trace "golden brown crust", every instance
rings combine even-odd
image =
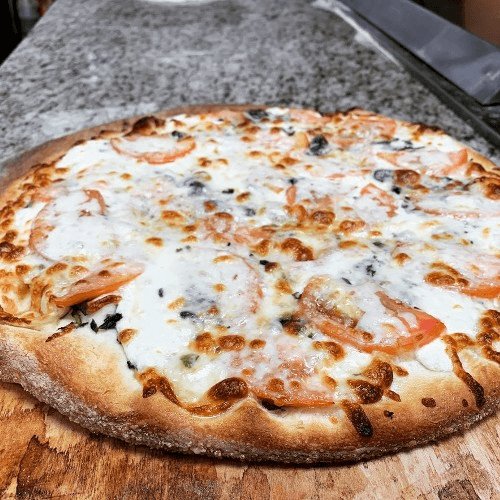
[[[121,347],[112,336],[101,334],[90,337],[83,334],[68,335],[46,343],[47,335],[32,330],[2,325],[0,333],[0,379],[20,383],[27,391],[91,431],[105,433],[133,443],[185,452],[200,453],[250,460],[275,460],[285,462],[352,461],[376,456],[429,442],[466,428],[496,410],[500,403],[500,365],[462,349],[458,355],[465,370],[484,390],[484,402],[466,383],[451,372],[427,372],[401,382],[397,398],[384,397],[376,403],[360,405],[339,402],[328,411],[314,409],[302,410],[267,409],[254,398],[246,398],[226,412],[214,417],[199,417],[179,407],[160,394],[144,399],[142,385],[127,366],[127,361]],[[36,165],[54,161],[77,142],[99,136],[131,131],[137,117],[96,127],[50,142],[22,155],[7,166],[8,173],[2,180],[1,189]],[[257,108],[253,105],[230,106],[208,105],[173,109],[154,115],[161,119],[183,113],[196,114],[213,112],[228,108],[240,111]],[[495,165],[478,153],[468,149],[468,156],[488,170],[499,171]],[[421,133],[439,133],[428,129]]]
[[[104,338],[96,337],[91,345],[85,337],[68,336],[51,343],[45,343],[45,336],[34,331],[5,328],[0,339],[0,377],[5,381],[19,383],[29,392],[81,425],[95,432],[102,432],[129,442],[184,452],[202,453],[248,460],[275,460],[285,462],[309,463],[321,461],[349,461],[369,458],[426,443],[464,429],[493,412],[500,404],[499,365],[466,354],[461,357],[469,372],[485,390],[485,405],[477,409],[471,390],[451,373],[429,372],[427,376],[414,377],[400,394],[401,402],[386,399],[375,404],[362,406],[373,430],[371,438],[360,435],[339,408],[334,418],[321,412],[295,417],[285,411],[270,412],[250,398],[221,416],[208,418],[195,416],[175,405],[159,394],[146,399],[142,397],[142,388],[126,365],[126,359],[118,344]]]

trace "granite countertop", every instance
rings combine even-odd
[[[329,112],[358,106],[395,117],[439,126],[500,164],[498,153],[427,89],[378,48],[376,44],[333,12],[336,0],[328,0],[329,10],[324,10],[325,2],[306,0],[226,0],[177,3],[141,0],[57,0],[30,33],[0,68],[0,162],[48,140],[83,128],[117,119],[183,105],[202,103],[248,103],[309,107]]]

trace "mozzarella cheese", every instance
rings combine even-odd
[[[195,404],[217,383],[230,377],[243,378],[257,397],[279,404],[299,405],[353,397],[345,381],[364,372],[375,358],[414,359],[428,370],[449,372],[453,369],[443,341],[422,325],[430,320],[438,335],[461,333],[475,339],[484,310],[498,308],[500,210],[498,198],[488,195],[486,181],[476,182],[466,173],[467,159],[458,160],[463,148],[443,135],[408,132],[408,127],[374,120],[362,114],[349,120],[274,108],[264,111],[210,114],[205,116],[178,116],[156,126],[156,134],[93,140],[73,147],[55,166],[58,178],[14,214],[18,237],[28,248],[25,258],[31,271],[21,279],[47,283],[46,297],[10,303],[8,292],[2,298],[2,309],[18,317],[31,317],[34,302],[46,312],[54,298],[74,312],[73,297],[88,299],[117,294],[113,324],[130,365],[140,373],[152,367],[168,379],[179,400]],[[62,276],[52,271],[60,262],[68,266]],[[90,276],[95,286],[76,283]],[[103,270],[111,272],[111,278],[98,278]],[[90,332],[97,325],[77,325]]]

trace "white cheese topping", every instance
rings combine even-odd
[[[243,377],[257,396],[284,404],[331,399],[334,383],[360,374],[380,352],[417,360],[426,370],[451,372],[452,365],[439,334],[463,333],[475,339],[484,310],[498,308],[500,212],[499,201],[485,196],[480,185],[471,188],[460,162],[462,147],[446,137],[413,136],[403,127],[384,121],[369,125],[361,118],[352,131],[350,121],[328,120],[313,113],[274,108],[264,113],[223,113],[202,118],[182,116],[167,120],[155,135],[93,140],[72,148],[56,165],[67,171],[44,195],[16,214],[16,224],[30,244],[30,257],[48,280],[47,268],[61,262],[72,266],[65,278],[73,296],[87,301],[93,285],[100,293],[119,293],[117,331],[130,364],[141,372],[151,367],[167,377],[180,400],[195,404],[215,384],[228,377]],[[341,383],[335,397],[352,397]],[[71,304],[71,292],[59,301],[67,308]],[[112,278],[95,275],[109,269]],[[94,284],[76,283],[87,276]],[[406,181],[398,181],[404,170]]]

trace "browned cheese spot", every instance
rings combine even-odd
[[[220,283],[217,283],[213,285],[213,289],[218,293],[222,293],[226,290],[226,286],[224,284]]]
[[[236,201],[240,203],[243,203],[249,200],[251,196],[251,193],[249,192],[245,192],[236,196]]]
[[[365,223],[365,222],[359,219],[355,220],[351,220],[347,219],[340,222],[339,227],[339,231],[345,234],[350,234],[354,232],[358,231],[364,228],[366,224]]]
[[[458,355],[456,344],[450,336],[446,336],[442,339],[447,343],[446,352],[452,363],[454,374],[465,383],[475,398],[476,407],[480,408],[484,406],[486,402],[484,394],[484,389],[472,376],[472,375],[465,371]]]
[[[289,283],[284,279],[280,279],[275,283],[275,288],[279,293],[284,294],[292,294],[293,291]]]
[[[138,375],[139,380],[143,383],[143,398],[151,397],[159,391],[170,401],[175,404],[182,407],[183,406],[175,394],[167,378],[158,374],[153,368],[150,368]]]
[[[219,346],[221,350],[228,351],[238,351],[242,349],[245,345],[245,340],[242,336],[238,335],[226,335],[218,338],[217,341]]]
[[[248,394],[248,386],[244,380],[236,377],[230,377],[219,382],[210,388],[207,395],[211,399],[217,401],[230,401],[245,398]]]
[[[294,336],[298,335],[304,326],[304,324],[302,320],[293,316],[293,317],[280,319],[280,323],[282,324],[283,331],[288,334]]]
[[[7,242],[11,243],[16,239],[17,235],[17,231],[13,230],[10,230],[6,232],[2,239]]]
[[[76,266],[72,266],[69,272],[70,277],[74,278],[77,277],[88,274],[89,272],[88,268],[85,267],[80,265],[74,265]]]
[[[486,358],[499,364],[500,364],[500,352],[493,349],[492,343],[500,339],[500,311],[492,310],[486,310],[483,314],[479,322],[479,332],[476,338],[478,343],[482,346],[482,353]]]
[[[456,286],[465,287],[469,285],[469,281],[465,278],[457,271],[449,265],[442,263],[432,263],[431,268],[435,270],[427,274],[424,279],[428,284],[439,287]]]
[[[7,312],[0,306],[0,323],[13,325],[18,326],[25,326],[30,324],[31,322],[29,319],[21,318],[15,316]]]
[[[215,202],[211,201],[205,201],[203,205],[204,207],[205,212],[212,212],[216,210],[217,208],[217,206]]]
[[[68,334],[74,331],[77,325],[73,322],[70,323],[60,328],[59,328],[56,332],[49,336],[44,342],[48,342]]]
[[[382,398],[384,392],[382,388],[369,382],[361,380],[355,379],[348,379],[347,382],[357,397],[360,403],[365,404],[370,404],[374,403],[378,401]]]
[[[430,397],[425,397],[421,399],[421,401],[422,405],[428,408],[432,408],[436,407],[436,402],[434,398]]]
[[[314,349],[324,351],[328,353],[328,355],[336,361],[339,361],[345,357],[345,352],[343,347],[339,344],[335,342],[331,341],[314,341],[312,345]]]
[[[161,214],[162,219],[170,223],[181,222],[184,220],[184,216],[180,213],[178,211],[172,210],[163,210]]]
[[[391,385],[393,381],[393,370],[390,364],[386,362],[375,359],[362,373],[362,375],[371,380],[375,384],[379,386],[384,389],[388,389]]]
[[[267,382],[266,387],[269,391],[277,393],[284,393],[285,389],[285,385],[283,381],[279,378],[273,378]]]
[[[198,165],[203,168],[207,168],[211,166],[212,165],[212,161],[209,159],[204,157],[200,157],[197,161]]]
[[[165,120],[155,117],[151,116],[147,116],[139,119],[133,124],[132,129],[126,136],[136,134],[145,136],[153,134],[160,127],[164,126]]]
[[[27,265],[23,264],[18,264],[15,269],[16,275],[21,276],[23,276],[28,273],[31,269],[31,267]]]
[[[339,241],[338,247],[341,249],[348,249],[356,247],[365,247],[367,246],[355,240],[344,240],[340,242]]]
[[[85,314],[89,314],[89,315],[93,314],[109,304],[116,304],[120,302],[122,297],[118,295],[109,295],[102,297],[86,303],[84,308]]]
[[[468,401],[464,398],[463,400],[462,398],[462,405],[464,408],[469,406],[469,405]]]
[[[123,345],[129,342],[138,332],[136,329],[128,328],[130,329],[125,329],[120,331],[117,338],[119,343]]]
[[[337,387],[337,383],[336,380],[329,376],[325,374],[323,374],[321,379],[323,384],[331,390],[333,390]]]
[[[484,183],[484,188],[486,197],[493,200],[500,200],[500,181],[497,179],[492,179]]]
[[[398,169],[394,171],[394,183],[399,186],[412,186],[418,183],[420,179],[420,174],[413,170],[407,169]]]
[[[353,403],[345,400],[341,402],[341,406],[347,417],[349,419],[355,430],[361,437],[365,437],[367,438],[373,436],[373,429],[371,423],[363,409],[358,403]]]
[[[192,344],[192,349],[209,354],[213,354],[220,351],[220,348],[215,340],[212,335],[208,332],[204,332],[196,337]]]
[[[395,392],[389,389],[387,389],[384,391],[384,395],[390,399],[397,402],[401,402],[401,397]]]
[[[184,305],[186,301],[184,297],[180,297],[169,303],[167,307],[172,310],[174,310],[178,309]]]
[[[162,247],[163,245],[163,239],[158,237],[150,237],[145,240],[146,242],[147,243],[158,247]]]
[[[266,341],[261,339],[254,339],[249,342],[249,347],[252,349],[261,349],[266,345]]]
[[[319,210],[313,212],[310,217],[311,221],[316,224],[320,226],[327,226],[332,225],[335,219],[335,215],[332,211],[324,210]]]
[[[263,239],[259,241],[259,242],[256,246],[252,247],[253,252],[260,256],[265,256],[269,253],[271,244],[271,241],[268,239]]]
[[[411,257],[407,254],[403,252],[396,254],[393,258],[396,262],[396,263],[400,265],[400,266],[404,264],[406,261],[411,259]]]
[[[268,273],[272,273],[278,270],[280,266],[279,265],[277,262],[267,262],[264,267],[264,271]]]
[[[303,244],[299,239],[295,238],[286,238],[281,244],[281,249],[286,253],[291,254],[295,261],[309,261],[314,259],[312,250]]]
[[[394,373],[398,376],[402,377],[410,375],[409,374],[409,372],[404,368],[394,365],[393,368]]]
[[[24,255],[25,247],[21,246],[17,246],[13,244],[6,241],[2,241],[4,242],[0,242],[0,257],[7,262],[13,262],[20,259]]]

